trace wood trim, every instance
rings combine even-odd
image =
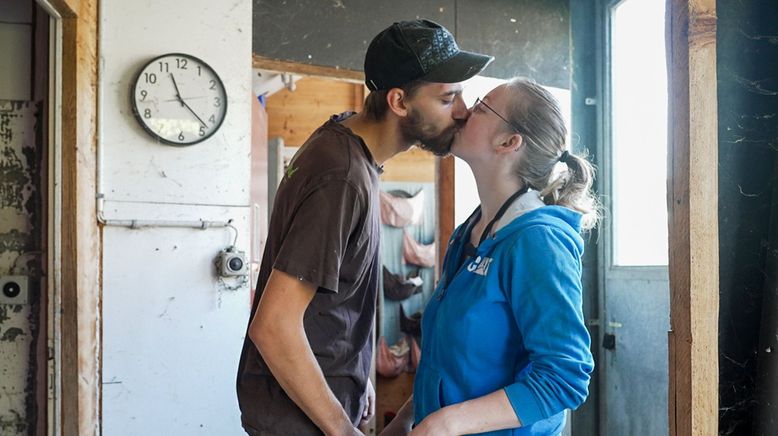
[[[671,331],[669,335],[669,412],[670,434],[679,436],[694,435],[706,436],[718,434],[718,314],[719,310],[718,207],[718,170],[716,48],[716,0],[667,0],[667,24],[669,95],[668,206],[669,214],[669,265],[671,304]]]
[[[364,83],[364,73],[361,71],[332,67],[298,63],[268,58],[253,53],[252,58],[253,68],[262,69],[282,73],[291,73],[308,76],[329,78],[333,78],[349,82],[358,83]]]
[[[101,309],[100,304],[101,298],[101,238],[97,224],[95,197],[96,188],[97,94],[97,21],[97,0],[81,0],[76,9],[73,1],[63,0],[78,16],[72,17],[67,10],[58,11],[63,15],[62,68],[62,257],[62,326],[62,353],[60,365],[62,378],[62,435],[96,435],[100,433]],[[54,5],[63,5],[61,0]]]
[[[77,17],[78,13],[77,14],[78,8],[79,0],[46,0],[63,18],[73,18]]]
[[[443,265],[443,261],[449,240],[454,230],[455,194],[455,163],[453,155],[448,157],[437,159],[436,172],[437,211],[438,217],[438,234],[436,238],[438,242],[438,260],[436,268],[436,276],[439,277]]]

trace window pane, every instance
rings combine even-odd
[[[667,81],[664,38],[664,1],[650,0],[625,0],[611,10],[611,81],[612,173],[613,257],[615,265],[666,265],[668,252],[666,188],[667,170]]]

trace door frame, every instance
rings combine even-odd
[[[49,311],[48,341],[53,359],[50,368],[48,434],[79,435],[97,435],[101,433],[101,306],[101,234],[96,217],[96,144],[98,133],[98,0],[35,0],[53,19],[51,70],[53,84],[49,175],[51,183],[58,184],[57,188],[50,191],[50,241],[47,261],[51,272],[48,283]]]

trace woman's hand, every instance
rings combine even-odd
[[[440,436],[457,435],[456,429],[452,428],[452,420],[448,415],[448,413],[451,409],[445,407],[427,416],[420,424],[413,428],[409,435],[410,436],[424,436],[428,435],[435,436]]]

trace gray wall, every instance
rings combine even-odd
[[[314,0],[285,1],[281,0],[254,0],[253,52],[264,57],[288,61],[356,70],[362,70],[364,54],[373,36],[395,21],[426,17],[445,26],[455,35],[462,49],[490,54],[496,57],[495,62],[483,73],[490,77],[506,78],[516,75],[530,76],[545,85],[568,89],[570,85],[569,56],[569,9],[567,0],[491,0],[469,1],[443,0],[434,2],[413,0],[382,1]]]
[[[769,223],[778,216],[771,216],[771,199],[777,177],[774,162],[778,148],[778,48],[774,40],[778,32],[778,3],[755,0],[744,0],[737,2],[717,1],[718,29],[717,39],[718,75],[719,150],[720,327],[720,434],[751,434],[754,411],[756,363],[765,272],[764,272]]]
[[[597,140],[598,106],[585,104],[586,97],[598,97],[597,76],[597,33],[595,27],[596,8],[593,2],[572,1],[570,5],[571,41],[571,137],[575,139],[571,145],[577,153],[588,151],[594,163],[601,159],[601,151]],[[589,385],[589,398],[571,417],[571,422],[577,436],[592,436],[601,434],[598,421],[600,410],[600,391],[599,393],[601,366],[601,339],[603,333],[599,325],[588,325],[591,338],[591,348],[595,361],[595,369]],[[583,258],[584,315],[587,320],[597,319],[600,313],[599,298],[599,284],[598,241],[602,240],[599,227],[584,237],[585,247]]]

